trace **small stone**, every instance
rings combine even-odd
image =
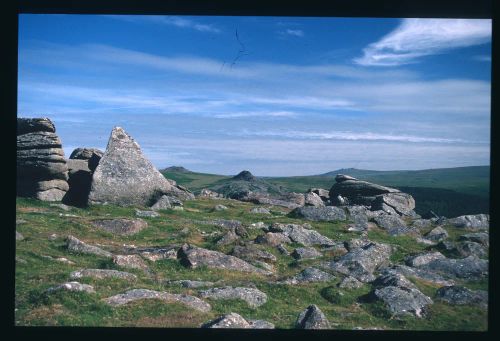
[[[290,238],[285,235],[281,233],[275,233],[269,232],[264,235],[257,236],[254,243],[275,246],[282,244],[287,244],[291,243],[291,242]]]
[[[266,227],[266,224],[263,222],[256,222],[258,223],[253,223],[248,226],[248,228],[253,229],[261,229]]]
[[[279,244],[278,246],[277,244],[277,248],[280,253],[284,255],[290,255],[290,252],[285,248],[283,244]]]
[[[454,305],[469,305],[471,304],[478,305],[486,309],[488,305],[488,292],[483,290],[473,291],[467,288],[459,286],[447,286],[441,288],[437,290],[436,295],[438,299]]]
[[[209,287],[215,285],[215,283],[214,282],[204,281],[184,280],[176,280],[174,281],[167,281],[166,284],[173,285],[178,285],[186,288],[190,288]]]
[[[439,226],[437,227],[436,227],[426,234],[425,237],[426,239],[438,242],[448,238],[449,236],[448,232],[443,228]]]
[[[340,288],[351,289],[356,289],[361,287],[362,285],[363,287],[363,283],[359,281],[355,278],[350,276],[346,277],[338,284],[339,289]]]
[[[268,209],[261,207],[257,207],[252,209],[251,208],[250,213],[259,214],[271,214],[271,213]]]
[[[417,267],[419,267],[429,263],[437,259],[445,259],[446,257],[442,254],[439,252],[432,252],[430,253],[421,253],[417,255],[412,256],[408,256],[405,261],[408,266]]]
[[[100,256],[111,258],[113,255],[109,252],[102,249],[96,246],[90,245],[85,243],[70,235],[70,236],[67,237],[67,247],[70,252],[89,254],[94,254]]]
[[[300,329],[331,329],[330,324],[326,317],[320,309],[315,305],[309,305],[304,311],[300,313],[296,322],[296,327]]]
[[[267,295],[261,291],[254,288],[236,287],[226,286],[228,287],[213,288],[200,292],[201,297],[206,298],[217,299],[215,300],[223,299],[240,299],[246,301],[249,306],[253,308],[259,307],[267,302]]]
[[[136,214],[137,217],[154,218],[160,217],[160,214],[154,211],[146,211],[136,210],[135,214]]]
[[[219,204],[220,205],[216,205],[214,208],[215,211],[223,211],[228,209],[229,208],[223,205]]]
[[[308,259],[312,259],[317,258],[323,256],[320,252],[313,248],[297,248],[291,253],[292,257],[298,260]]]
[[[202,325],[201,328],[226,328],[247,329],[252,327],[243,317],[236,313],[230,313],[225,315],[221,316],[214,320],[208,322]]]
[[[16,233],[15,240],[18,241],[24,240],[24,236],[20,233],[16,231]]]
[[[57,239],[58,237],[58,235],[54,233],[50,235],[49,234],[48,240],[53,241]]]
[[[81,269],[83,270],[73,271],[70,275],[70,279],[77,279],[87,277],[96,279],[100,279],[115,278],[127,280],[136,280],[137,276],[133,274],[126,272],[114,270],[106,269]]]
[[[131,235],[135,234],[139,232],[148,226],[147,222],[139,218],[135,219],[115,218],[117,219],[102,219],[90,221],[93,226],[114,234],[121,235]]]
[[[252,329],[274,329],[275,327],[275,325],[274,324],[264,320],[247,320],[247,321]]]
[[[146,269],[147,267],[146,263],[144,261],[140,256],[136,255],[116,255],[114,256],[113,257],[113,263],[114,263],[119,266],[126,268],[137,269]]]
[[[94,286],[79,283],[79,282],[74,281],[72,282],[67,282],[55,287],[52,287],[47,290],[48,293],[50,293],[61,290],[72,291],[77,291],[81,292],[94,293],[95,291],[93,287]]]
[[[294,285],[303,283],[320,282],[327,282],[335,279],[335,276],[321,270],[317,269],[313,267],[308,267],[296,275],[292,277],[276,283],[283,284]]]

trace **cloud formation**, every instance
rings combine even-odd
[[[467,47],[486,43],[491,40],[492,28],[492,21],[489,19],[404,19],[398,27],[378,41],[367,46],[363,51],[363,56],[354,59],[354,63],[365,66],[394,66],[418,62],[418,58],[430,55],[443,53],[450,49]]]
[[[130,22],[145,23],[151,23],[170,26],[174,26],[180,28],[194,29],[194,30],[202,32],[215,33],[219,33],[222,31],[213,25],[207,24],[202,24],[192,19],[189,19],[185,17],[173,16],[149,15],[106,15],[106,17]]]

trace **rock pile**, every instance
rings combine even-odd
[[[68,169],[64,155],[61,142],[55,131],[55,127],[51,120],[47,118],[17,118],[17,196],[32,197],[46,201],[61,201],[65,195],[69,188],[67,181],[68,179]]]

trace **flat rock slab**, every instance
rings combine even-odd
[[[53,292],[62,290],[69,291],[81,292],[94,293],[95,291],[92,285],[82,284],[78,282],[74,281],[70,282],[67,282],[62,284],[58,286],[52,287],[47,290],[48,294]]]
[[[342,208],[333,206],[320,207],[310,206],[303,206],[295,209],[289,214],[292,216],[302,218],[312,221],[344,221],[348,218],[345,212]]]
[[[283,224],[275,223],[268,229],[272,232],[277,232],[282,234],[288,237],[291,241],[302,244],[306,246],[318,245],[325,246],[332,246],[336,244],[336,243],[327,237],[322,235],[318,232],[300,225],[294,224]]]
[[[329,322],[323,312],[315,305],[310,305],[303,311],[299,315],[296,322],[296,328],[301,329],[330,329],[331,327]]]
[[[70,252],[88,254],[92,254],[108,258],[112,258],[113,257],[112,253],[104,250],[96,246],[87,244],[70,235],[66,238],[67,244],[67,248]]]
[[[263,292],[257,289],[253,288],[240,287],[236,287],[226,286],[228,287],[213,288],[200,292],[200,296],[204,298],[209,298],[218,300],[235,299],[240,299],[246,301],[249,306],[253,308],[259,307],[267,302],[267,295]]]
[[[112,259],[115,264],[122,267],[126,268],[135,269],[143,269],[141,270],[147,269],[147,265],[142,258],[138,255],[114,255]]]
[[[488,276],[489,262],[486,260],[480,259],[474,256],[470,256],[462,259],[453,259],[447,258],[434,260],[420,267],[433,272],[437,272],[447,277],[456,278],[461,278],[469,280],[477,280]]]
[[[337,261],[325,262],[323,267],[355,278],[360,281],[365,283],[373,281],[376,277],[372,274],[377,268],[387,263],[391,254],[391,248],[389,245],[378,243],[369,243],[369,244],[352,250],[344,255]]]
[[[210,268],[214,268],[232,270],[267,275],[271,275],[272,272],[260,269],[252,265],[241,259],[215,251],[205,249],[190,245],[184,244],[178,252],[178,257],[182,265],[192,268],[196,268],[199,266],[206,266]]]
[[[115,219],[106,219],[92,220],[91,223],[93,226],[108,232],[119,235],[131,235],[135,234],[139,232],[148,226],[147,222],[141,219],[132,219],[119,218]]]
[[[444,255],[439,252],[432,252],[428,253],[422,253],[415,255],[411,255],[406,257],[405,261],[408,266],[415,267],[419,267],[427,264],[435,260],[439,259],[443,259],[447,258]]]
[[[297,248],[291,253],[292,257],[298,260],[309,259],[314,259],[323,256],[322,253],[313,248]]]
[[[106,269],[81,269],[83,270],[73,271],[70,275],[70,279],[77,279],[81,278],[88,277],[96,279],[103,279],[114,278],[128,280],[130,281],[138,279],[136,275],[126,272],[114,270]]]
[[[120,294],[104,299],[106,303],[112,306],[119,306],[124,305],[130,302],[147,299],[156,299],[170,303],[181,303],[193,309],[203,312],[207,312],[211,310],[210,304],[196,297],[182,294],[174,294],[146,289],[133,289],[121,294]]]
[[[436,295],[439,300],[444,301],[450,304],[455,305],[478,305],[486,309],[488,305],[488,292],[483,290],[479,290],[475,291],[469,289],[461,286],[447,286],[441,288],[437,290]]]
[[[284,284],[293,285],[305,283],[320,282],[327,282],[336,278],[333,275],[313,267],[306,268],[296,275],[290,278],[277,282],[277,284]]]

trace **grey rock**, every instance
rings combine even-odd
[[[134,252],[141,255],[144,258],[154,262],[164,259],[177,259],[177,253],[180,246],[176,245],[171,245],[169,246],[161,247],[157,247],[135,248]]]
[[[49,118],[17,118],[17,135],[21,135],[34,132],[50,132],[55,133],[55,126]]]
[[[224,197],[224,195],[208,189],[202,189],[199,195],[197,196],[200,198],[207,198],[216,199],[220,199]]]
[[[413,220],[411,226],[416,228],[419,229],[424,229],[429,227],[433,224],[431,220],[429,219],[415,219],[417,220]]]
[[[102,279],[115,278],[122,279],[130,281],[138,279],[136,275],[126,272],[114,270],[106,269],[84,269],[80,270],[74,271],[70,274],[70,279],[78,279],[86,277],[97,279]]]
[[[347,219],[346,214],[343,209],[338,207],[332,206],[321,207],[307,206],[299,207],[293,210],[290,214],[291,216],[296,217],[303,218],[307,220],[314,221],[343,221]]]
[[[116,235],[132,235],[137,233],[141,231],[148,226],[147,222],[141,219],[135,219],[118,218],[114,219],[100,219],[92,220],[91,223],[94,227],[98,228]]]
[[[394,210],[397,214],[407,216],[413,216],[413,210],[415,207],[415,201],[411,195],[401,192],[381,194],[377,195],[371,206],[372,210],[386,210],[383,208],[388,207]]]
[[[453,280],[447,279],[433,272],[418,268],[416,268],[398,264],[390,267],[385,268],[381,270],[381,274],[397,274],[402,275],[406,277],[411,277],[427,282],[431,283],[435,285],[444,286],[454,285],[455,283]]]
[[[247,329],[251,328],[250,323],[246,321],[243,317],[236,313],[230,313],[219,317],[202,325],[201,328],[221,328],[242,329]]]
[[[471,233],[460,236],[459,239],[461,241],[470,241],[479,243],[487,247],[489,247],[489,234],[485,232],[478,232],[476,233]]]
[[[352,250],[346,254],[340,257],[338,261],[324,262],[323,267],[355,278],[360,281],[365,283],[373,281],[376,277],[372,274],[378,267],[385,265],[388,261],[392,251],[391,247],[385,244],[377,243],[372,243]]]
[[[301,271],[301,272],[290,278],[285,279],[276,283],[280,284],[284,284],[293,285],[305,283],[320,282],[327,282],[336,278],[333,275],[313,267],[308,267]]]
[[[235,229],[231,229],[222,236],[216,243],[218,245],[226,245],[231,244],[235,242],[241,238],[235,233]]]
[[[346,179],[335,183],[330,190],[329,194],[330,198],[335,198],[339,195],[348,199],[349,204],[366,205],[371,205],[377,195],[399,192],[397,189],[386,187],[353,178],[351,179]]]
[[[405,260],[405,261],[408,266],[415,267],[420,267],[438,259],[445,259],[446,257],[442,254],[441,253],[436,251],[437,252],[424,253],[420,253],[416,255],[407,256]]]
[[[155,211],[146,211],[138,210],[136,209],[135,213],[137,217],[151,218],[155,218],[160,217],[160,214]]]
[[[106,303],[112,306],[120,306],[134,301],[148,299],[157,299],[169,303],[181,303],[191,308],[205,313],[211,310],[211,306],[206,302],[196,297],[183,294],[172,294],[167,292],[163,292],[145,289],[133,289],[121,294],[120,294],[104,299]]]
[[[250,213],[259,214],[271,214],[271,213],[268,209],[261,207],[257,207],[252,209],[251,208]]]
[[[451,257],[455,257],[462,258],[470,256],[475,256],[481,258],[488,256],[488,249],[481,244],[476,242],[471,241],[467,241],[453,242],[445,241],[447,242],[442,242],[438,244],[439,248],[446,251]]]
[[[390,235],[394,236],[401,235],[419,235],[419,230],[415,228],[411,228],[407,226],[407,225],[400,217],[396,215],[392,215],[384,214],[385,215],[380,215],[372,219],[377,223],[377,225],[387,231]]]
[[[15,240],[18,241],[24,240],[24,236],[20,233],[16,231],[16,233]]]
[[[280,244],[276,246],[279,252],[284,255],[290,255],[290,252],[285,248],[283,244]]]
[[[357,179],[351,176],[342,174],[337,174],[335,178],[335,180],[337,183],[342,182],[348,180],[357,180]]]
[[[376,288],[378,288],[390,286],[397,287],[401,288],[414,289],[418,290],[418,288],[410,281],[403,275],[398,273],[391,273],[385,272],[378,276],[371,284]]]
[[[246,301],[249,306],[253,308],[259,307],[267,302],[267,295],[261,291],[257,289],[253,288],[240,287],[236,287],[226,286],[228,287],[213,288],[199,292],[200,296],[204,298],[209,298],[219,300],[236,299],[240,299]]]
[[[393,286],[388,286],[373,290],[373,295],[378,299],[385,303],[386,306],[393,316],[408,315],[413,315],[417,317],[422,317],[425,307],[433,303],[433,301],[427,296],[423,294],[417,289]]]
[[[96,168],[100,161],[100,160],[104,154],[105,153],[100,150],[95,148],[77,148],[70,154],[70,159],[74,159],[83,160],[87,161],[87,164],[90,170],[93,172]]]
[[[223,205],[219,204],[220,205],[216,205],[214,208],[215,211],[224,211],[228,209],[229,208]]]
[[[317,194],[313,192],[308,192],[310,193],[306,193],[304,198],[305,200],[305,205],[308,206],[320,207],[324,207],[325,205],[321,197]]]
[[[173,285],[178,285],[187,288],[192,288],[209,287],[215,285],[215,283],[213,282],[205,281],[185,280],[176,280],[174,281],[167,281],[166,284]]]
[[[355,289],[359,288],[363,286],[363,283],[359,281],[355,278],[350,276],[348,276],[344,278],[343,279],[338,285],[339,288],[350,289]]]
[[[296,328],[303,329],[330,329],[331,327],[329,322],[326,317],[320,309],[315,305],[310,305],[303,311],[299,315],[296,322]]]
[[[469,289],[461,286],[448,286],[437,289],[436,295],[439,300],[444,301],[450,304],[455,305],[478,305],[486,309],[488,305],[488,292],[483,290],[479,290],[475,291]]]
[[[66,238],[67,244],[67,249],[71,252],[87,254],[93,254],[109,258],[113,256],[110,252],[104,250],[96,246],[87,244],[70,235]]]
[[[462,259],[453,259],[447,258],[441,259],[436,259],[420,267],[430,271],[441,273],[444,276],[454,278],[461,278],[469,280],[477,280],[488,276],[488,261],[486,260],[480,259],[474,256],[470,256]]]
[[[270,228],[270,232],[278,232],[286,236],[294,242],[302,244],[306,246],[318,245],[327,246],[332,246],[336,244],[332,240],[316,231],[297,224],[286,224],[274,223]],[[277,245],[281,243],[275,244]]]
[[[354,224],[349,224],[349,231],[366,231],[368,228],[368,219],[367,209],[365,206],[357,205],[347,206],[345,208],[348,216],[348,220]]]
[[[290,238],[282,233],[275,233],[269,232],[262,235],[256,236],[255,243],[260,244],[275,246],[277,246],[281,244],[288,244],[292,242]]]
[[[56,188],[55,188],[44,191],[40,191],[36,193],[35,198],[44,201],[54,202],[57,201],[62,201],[66,193],[67,192]]]
[[[64,211],[70,211],[71,209],[71,207],[64,204],[51,204],[48,206],[58,208]]]
[[[171,204],[168,196],[166,195],[162,195],[151,207],[151,209],[155,211],[162,210],[164,210],[172,208],[172,204]]]
[[[329,191],[325,189],[319,188],[312,188],[307,191],[313,193],[314,193],[318,195],[323,201],[327,201],[330,197],[329,196]]]
[[[147,206],[153,203],[163,194],[170,194],[176,196],[177,191],[143,154],[138,144],[120,127],[115,127],[112,131],[106,150],[93,174],[91,189],[89,195],[89,204],[104,203],[110,203],[123,206],[136,205]]]
[[[368,245],[373,242],[368,239],[364,237],[362,238],[355,238],[350,240],[343,243],[345,248],[349,252],[355,249],[367,246]]]
[[[35,184],[35,190],[38,191],[46,191],[52,189],[58,189],[62,191],[67,191],[69,190],[69,186],[67,181],[59,179],[56,179],[52,180],[40,181]]]
[[[448,232],[443,228],[441,226],[437,226],[426,234],[425,237],[426,239],[438,242],[448,238],[449,236]]]
[[[253,261],[274,262],[278,259],[271,253],[260,249],[256,246],[252,244],[248,244],[244,246],[237,245],[232,249],[231,255],[247,261]]]
[[[253,223],[248,226],[247,228],[254,229],[262,229],[266,227],[266,224],[263,222],[256,222],[258,223]]]
[[[84,284],[74,281],[70,282],[67,282],[57,286],[47,289],[47,292],[50,293],[57,291],[63,290],[67,291],[84,292],[91,293],[95,293],[94,287],[90,285]]]
[[[114,255],[112,259],[115,264],[121,267],[133,269],[147,269],[147,266],[143,259],[138,255]]]
[[[275,197],[268,193],[256,192],[245,192],[242,197],[235,197],[235,199],[245,201],[252,202],[256,204],[269,205],[279,206],[288,208],[293,209],[304,205],[305,200],[303,194],[293,193],[288,193],[287,195],[283,195]]]
[[[228,255],[215,251],[209,250],[186,244],[184,244],[178,252],[178,257],[182,265],[192,268],[196,268],[199,266],[204,265],[210,268],[215,268],[255,273],[259,274],[268,275],[272,274],[271,272],[260,269],[236,257]]]
[[[208,221],[202,221],[198,223],[204,224],[213,225],[229,229],[234,229],[243,225],[240,221],[236,220],[218,219],[214,219],[216,220]]]
[[[274,324],[264,320],[247,320],[247,321],[252,329],[274,329],[275,327],[275,325]]]
[[[464,228],[472,230],[489,230],[489,214],[478,214],[476,215],[465,215],[450,219],[447,220],[447,223],[459,228]]]
[[[297,248],[291,253],[292,257],[298,260],[308,259],[312,259],[317,258],[322,256],[322,253],[313,248]]]

